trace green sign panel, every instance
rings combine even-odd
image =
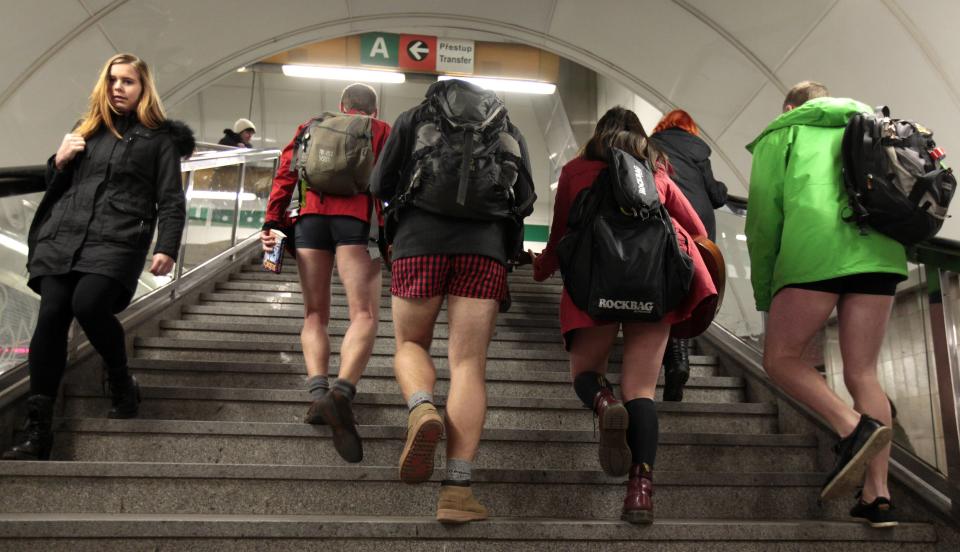
[[[363,65],[372,65],[392,67],[398,67],[398,51],[399,35],[391,33],[365,33],[361,35],[361,41],[360,63]]]

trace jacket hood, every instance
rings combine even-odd
[[[837,98],[824,97],[810,100],[790,111],[783,113],[771,122],[761,134],[745,147],[751,154],[757,143],[769,133],[791,126],[800,125],[827,127],[845,127],[849,118],[856,113],[873,113],[872,109],[864,103],[848,98]]]
[[[188,125],[181,121],[167,119],[161,124],[158,130],[170,133],[179,156],[183,157],[191,155],[195,151],[196,143],[193,131]]]
[[[655,146],[659,144],[664,144],[667,146],[660,149],[675,149],[696,161],[701,161],[709,158],[711,154],[711,149],[703,139],[679,128],[670,128],[657,133],[651,136]]]

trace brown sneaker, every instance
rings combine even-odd
[[[312,401],[304,418],[304,423],[315,425],[327,425],[321,413],[322,403],[319,399],[314,401]]]
[[[435,407],[432,403],[420,403],[410,413],[408,419],[408,431],[406,443],[399,460],[399,474],[401,481],[412,484],[427,481],[431,476],[433,472],[436,449],[438,444],[444,433],[444,424]]]
[[[626,409],[622,402],[616,399],[611,389],[605,387],[598,391],[594,399],[594,411],[598,418],[599,432],[599,462],[603,471],[608,475],[615,476],[626,475],[630,469],[632,457],[626,438],[629,417]]]
[[[436,519],[441,523],[454,524],[459,524],[487,519],[488,515],[487,509],[475,499],[470,486],[441,485],[439,494]]]

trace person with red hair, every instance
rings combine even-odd
[[[685,110],[675,109],[664,116],[655,128],[651,139],[657,148],[666,154],[669,160],[671,177],[698,214],[711,241],[715,241],[716,223],[713,209],[723,206],[727,198],[727,189],[725,183],[715,180],[710,163],[711,148],[701,139],[698,126]],[[682,401],[683,388],[689,377],[689,345],[685,339],[671,339],[664,356],[665,376],[663,399],[667,401]]]

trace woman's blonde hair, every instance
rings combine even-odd
[[[117,137],[122,138],[114,124],[114,115],[119,114],[110,102],[110,70],[113,65],[128,64],[134,67],[139,76],[142,90],[136,110],[139,122],[149,128],[156,128],[167,118],[149,68],[143,60],[133,54],[123,53],[112,56],[103,66],[96,84],[90,96],[88,110],[83,116],[81,122],[74,132],[87,139],[97,132],[103,124]]]

